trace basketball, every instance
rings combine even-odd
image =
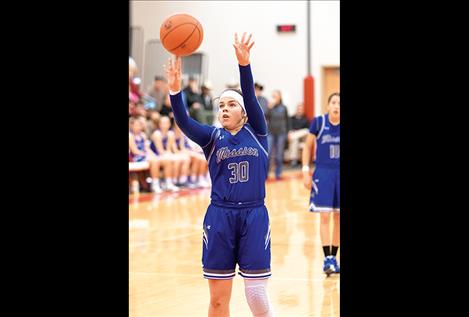
[[[201,44],[203,39],[203,28],[199,21],[189,14],[180,13],[182,14],[175,14],[165,19],[160,28],[160,39],[164,48],[169,52],[177,56],[188,56],[195,52]]]

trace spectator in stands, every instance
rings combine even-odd
[[[255,89],[255,94],[260,105],[265,115],[268,109],[268,100],[262,94],[264,87],[260,84],[256,82],[254,85]]]
[[[201,97],[197,79],[193,77],[189,77],[189,81],[187,86],[183,90],[185,94],[186,98],[186,104],[189,110],[189,116],[202,123],[202,113],[203,105],[202,107],[203,102]]]
[[[146,118],[146,109],[145,109],[143,101],[140,100],[136,103],[135,108],[135,112],[136,116],[141,116],[145,118]]]
[[[169,90],[166,78],[165,78],[161,76],[156,76],[154,77],[153,86],[149,89],[147,90],[147,94],[155,100],[155,109],[158,111],[162,110],[161,109],[165,99],[169,92]]]
[[[278,89],[272,92],[272,99],[269,103],[267,112],[265,114],[267,121],[268,129],[269,133],[268,137],[269,151],[269,170],[271,165],[271,161],[275,160],[275,177],[277,180],[281,178],[284,151],[289,121],[287,108],[283,103],[281,93]]]
[[[210,125],[212,124],[214,119],[214,115],[213,111],[214,109],[213,104],[212,85],[209,81],[205,81],[201,88],[201,102],[202,100],[203,110],[202,123]]]
[[[303,103],[298,103],[296,114],[290,117],[290,129],[288,132],[288,147],[290,163],[292,167],[298,166],[300,157],[299,154],[299,146],[300,142],[304,141],[309,132],[309,128],[310,122],[306,117],[304,113],[304,107]]]
[[[174,118],[173,111],[171,106],[169,94],[167,95],[166,95],[164,100],[163,105],[160,111],[160,115],[162,116],[166,116],[170,118],[171,126],[172,127],[174,123]]]

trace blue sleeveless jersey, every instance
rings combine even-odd
[[[340,168],[340,124],[336,125],[332,125],[329,120],[329,114],[314,118],[310,126],[310,133],[314,134],[317,138],[316,157],[316,166],[319,167]]]
[[[265,183],[268,173],[267,167],[268,163],[267,140],[267,136],[257,136],[249,124],[245,124],[243,128],[234,135],[222,128],[213,129],[211,142],[203,149],[209,165],[209,170],[212,181],[212,191],[211,195],[212,203],[219,206],[243,208],[263,205],[265,196]]]
[[[133,133],[133,132],[129,132],[133,134],[136,145],[138,150],[146,152],[145,151],[145,142],[144,133],[136,134]],[[145,160],[145,156],[140,155],[136,155],[131,152],[130,151],[131,158],[133,162],[138,162],[143,161]]]
[[[155,144],[152,139],[150,145],[150,149],[157,155],[161,153],[159,153]],[[162,143],[163,147],[165,150],[167,149],[168,135],[167,133],[166,135],[162,137]],[[168,133],[170,132],[169,130]]]

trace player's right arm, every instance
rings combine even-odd
[[[171,104],[176,122],[185,135],[201,146],[207,146],[211,141],[212,133],[215,127],[202,124],[189,117],[183,101],[181,90],[181,57],[176,56],[174,63],[170,58],[165,68],[166,75],[170,91],[170,96]]]
[[[319,131],[320,120],[318,118],[314,118],[310,125],[309,132],[310,132],[307,136],[303,150],[302,155],[302,162],[303,182],[304,186],[309,190],[311,189],[312,185],[312,174],[309,167],[312,158],[313,162],[316,157],[316,152],[317,144],[316,142]]]
[[[312,174],[310,171],[309,166],[311,161],[312,153],[315,153],[316,147],[316,136],[313,134],[309,133],[307,136],[303,150],[302,154],[303,178],[303,182],[306,189],[310,190],[312,186]]]

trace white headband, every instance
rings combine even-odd
[[[228,97],[236,100],[240,105],[243,109],[246,114],[247,114],[244,104],[243,98],[240,94],[235,91],[231,90],[226,90],[220,95],[219,100],[220,100],[225,97]]]

